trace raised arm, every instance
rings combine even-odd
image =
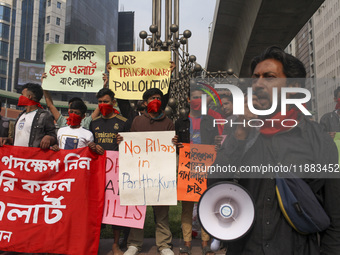
[[[43,93],[45,98],[46,104],[48,108],[52,114],[55,120],[56,121],[57,121],[61,114],[60,113],[56,107],[54,106],[52,98],[49,92],[50,91],[43,90]],[[47,74],[45,73],[43,73],[41,78],[41,82],[43,85],[43,81],[47,76]]]

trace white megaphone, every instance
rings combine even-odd
[[[238,184],[233,182],[219,182],[208,188],[202,195],[198,204],[198,217],[202,227],[208,234],[217,239],[225,241],[231,241],[243,237],[251,228],[255,218],[255,209],[253,201],[247,190]]]

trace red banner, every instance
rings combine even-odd
[[[105,155],[101,156],[94,153],[87,147],[73,150],[63,150],[56,152],[34,148],[3,146],[0,150],[0,250],[33,253],[52,253],[76,255],[85,254],[97,254],[99,245],[101,221],[103,212],[105,180]]]

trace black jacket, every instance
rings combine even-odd
[[[324,130],[324,131],[331,132],[340,132],[340,117],[337,113],[336,111],[332,111],[323,115],[320,120],[320,123]]]
[[[29,143],[29,147],[40,147],[40,143],[42,139],[46,134],[55,138],[55,141],[57,141],[56,128],[54,122],[53,115],[52,117],[51,113],[46,110],[39,108],[38,108],[35,116],[32,123],[32,127],[31,129]],[[16,127],[17,122],[22,114],[26,112],[27,111],[23,111],[18,117],[16,121],[14,127],[14,131]],[[15,132],[14,133],[14,141],[15,139]]]
[[[213,122],[214,118],[208,115],[204,115],[206,116],[202,116],[200,126],[201,144],[208,144],[213,145],[214,143],[215,136],[219,135],[218,134],[218,131],[217,126],[213,127]],[[186,143],[190,143],[190,121],[188,117],[184,118],[180,118],[175,122],[175,126],[176,134],[178,137],[179,142]]]
[[[317,234],[303,235],[298,233],[287,222],[280,210],[275,190],[275,178],[262,177],[258,178],[249,178],[250,173],[240,173],[239,184],[246,188],[253,198],[255,205],[255,223],[247,235],[236,241],[228,243],[228,255],[247,255],[254,254],[279,255],[283,254],[298,255],[315,255],[320,254],[335,255],[340,254],[340,181],[339,177],[322,179],[321,178],[305,180],[310,186],[331,220],[331,224],[328,229],[321,233],[321,246],[318,246]],[[283,165],[302,166],[304,171],[316,164],[327,167],[338,164],[338,153],[335,145],[330,136],[316,123],[303,118],[296,127],[288,131],[279,133],[269,137],[264,136],[254,129],[249,134],[246,140],[237,140],[233,134],[229,135],[218,152],[214,166],[234,165],[239,169],[246,166],[260,166],[269,165],[274,166]],[[208,176],[208,186],[225,179],[226,173],[215,173]]]

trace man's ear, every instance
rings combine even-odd
[[[146,107],[147,107],[147,101],[143,101],[143,104],[142,105]]]
[[[27,98],[31,100],[34,100],[34,96],[32,92],[31,94],[30,90],[27,94]]]

